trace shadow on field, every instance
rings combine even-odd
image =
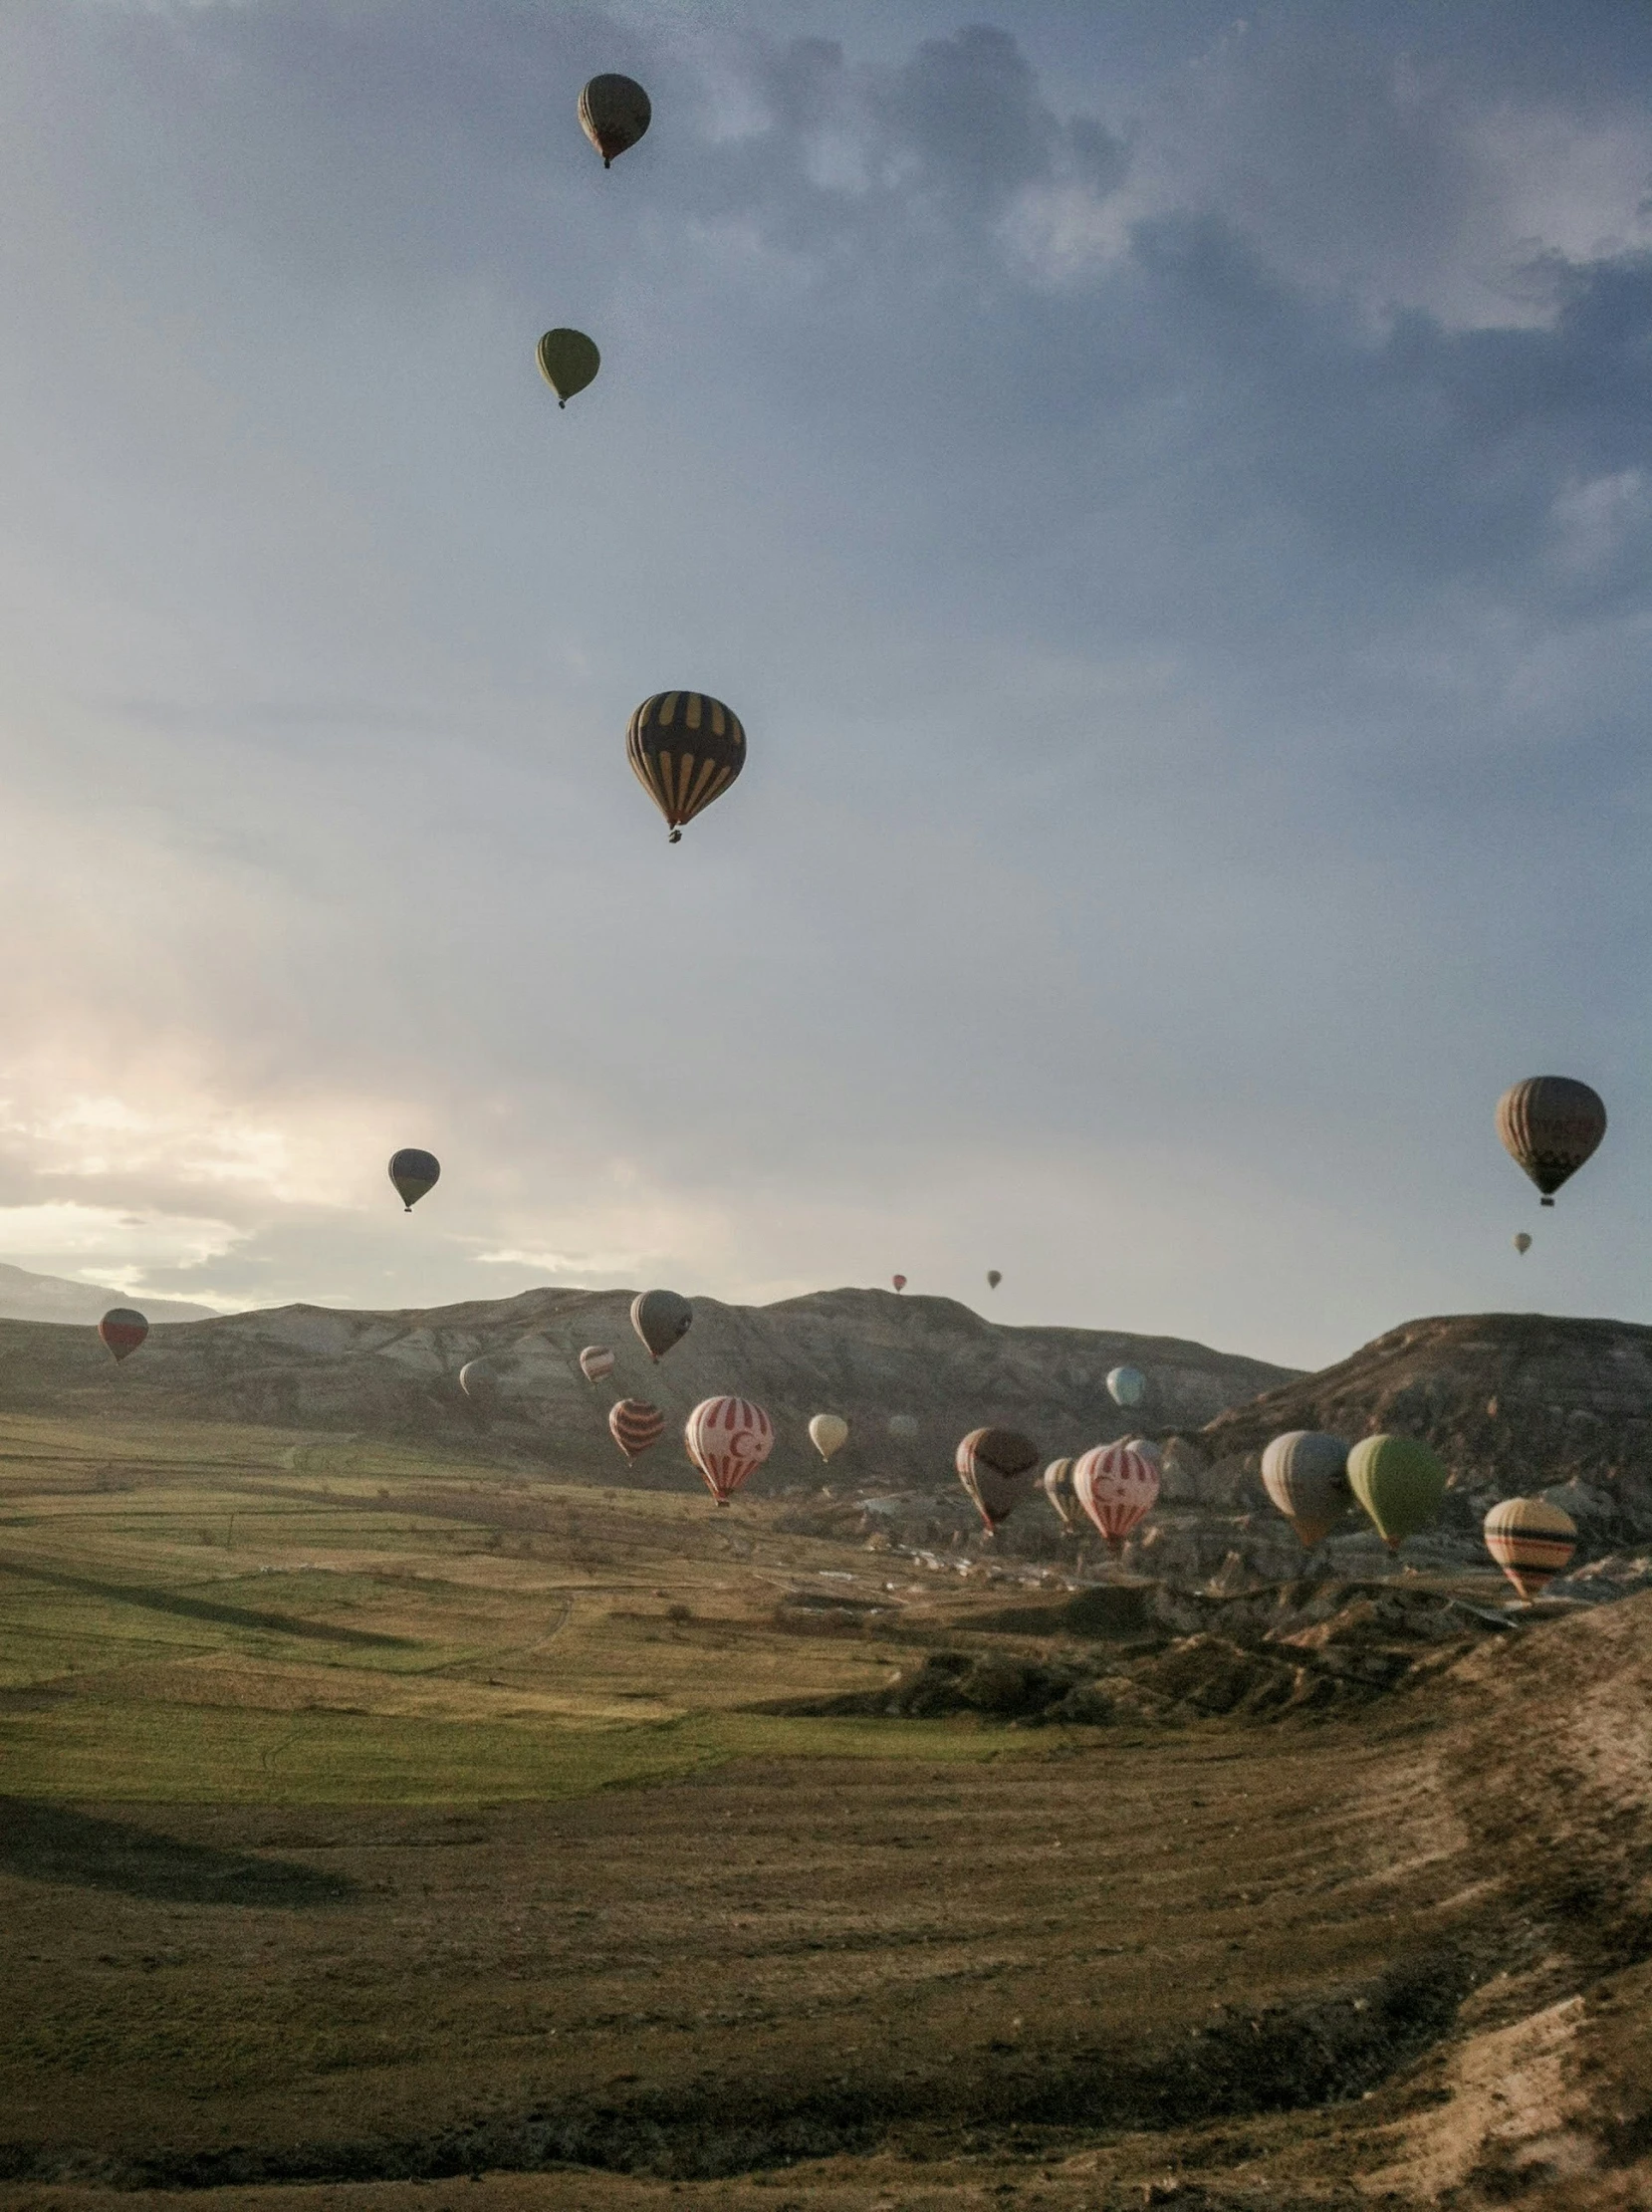
[[[7,1561],[0,1563],[0,1572],[74,1593],[177,1616],[246,1628],[261,1629],[297,1638],[379,1648],[413,1648],[413,1639],[312,1621],[281,1613],[230,1605],[150,1587],[109,1583]]]
[[[0,1869],[27,1878],[174,1902],[298,1909],[334,1904],[354,1894],[354,1883],[290,1861],[259,1859],[183,1842],[127,1823],[88,1816],[61,1806],[0,1798]]]

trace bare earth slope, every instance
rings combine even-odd
[[[554,1458],[563,1472],[614,1479],[624,1468],[605,1427],[609,1404],[625,1393],[652,1399],[675,1425],[702,1396],[732,1390],[765,1405],[780,1432],[768,1479],[821,1474],[805,1433],[811,1415],[826,1408],[848,1416],[854,1436],[832,1472],[853,1482],[950,1479],[951,1451],[965,1429],[991,1421],[1024,1428],[1052,1455],[1123,1433],[1127,1421],[1104,1390],[1107,1370],[1128,1359],[1153,1378],[1152,1419],[1187,1428],[1290,1377],[1291,1370],[1177,1340],[1069,1329],[997,1327],[952,1301],[846,1288],[751,1309],[699,1298],[690,1335],[655,1365],[628,1326],[631,1293],[539,1289],[514,1299],[411,1312],[349,1312],[302,1306],[233,1316],[161,1331],[117,1373],[92,1336],[0,1324],[0,1408],[27,1410],[119,1403],[138,1415],[258,1422],[459,1446],[486,1441],[491,1452]],[[459,1368],[485,1354],[499,1370],[502,1399],[489,1420],[458,1389]],[[581,1347],[606,1343],[619,1356],[610,1383],[593,1389],[576,1366]],[[919,1423],[915,1439],[890,1437],[888,1419],[905,1412]],[[666,1448],[641,1468],[676,1467],[681,1453]]]

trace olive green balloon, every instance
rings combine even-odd
[[[541,371],[558,395],[559,406],[565,406],[568,399],[590,384],[598,372],[601,358],[595,344],[582,332],[570,329],[555,329],[546,333],[539,342],[538,359]]]
[[[1418,1439],[1390,1434],[1380,1434],[1360,1440],[1348,1455],[1346,1472],[1349,1488],[1391,1551],[1405,1539],[1433,1525],[1438,1518],[1448,1479],[1444,1464],[1427,1444]]]

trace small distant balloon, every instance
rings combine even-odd
[[[650,697],[635,709],[627,729],[627,757],[637,778],[654,801],[668,825],[670,843],[680,842],[682,827],[717,799],[742,772],[747,748],[744,726],[723,702],[694,691],[669,691]]]
[[[1553,1577],[1564,1572],[1576,1548],[1576,1526],[1565,1513],[1541,1497],[1524,1497],[1495,1504],[1484,1520],[1484,1537],[1488,1551],[1526,1600],[1536,1597]]]
[[[560,408],[566,407],[568,399],[587,387],[594,380],[600,366],[600,355],[594,343],[585,334],[576,330],[559,328],[547,332],[538,343],[537,356],[541,371],[557,395]]]
[[[629,1463],[653,1446],[664,1432],[664,1415],[651,1403],[626,1397],[611,1408],[608,1418],[610,1433]]]
[[[912,1441],[917,1439],[920,1433],[920,1424],[918,1418],[908,1413],[898,1412],[889,1417],[886,1429],[892,1438],[901,1441]]]
[[[609,1348],[598,1346],[589,1346],[580,1352],[578,1362],[585,1377],[593,1384],[610,1375],[615,1365],[615,1354]]]
[[[841,1416],[830,1413],[821,1413],[813,1417],[809,1424],[809,1436],[824,1461],[829,1461],[848,1439],[849,1423]]]
[[[389,1178],[404,1204],[404,1210],[410,1212],[413,1205],[434,1187],[440,1176],[440,1165],[433,1154],[423,1149],[409,1147],[399,1150],[392,1155],[388,1169]]]
[[[718,1507],[727,1506],[730,1496],[744,1484],[769,1455],[774,1441],[773,1426],[765,1409],[736,1396],[725,1395],[704,1400],[691,1411],[685,1424],[684,1437],[689,1457],[700,1472]]]
[[[1530,1249],[1534,1240],[1530,1233],[1522,1231],[1515,1234],[1513,1239],[1514,1247],[1519,1255],[1524,1256]]]
[[[1131,1365],[1125,1364],[1113,1368],[1106,1377],[1106,1387],[1115,1404],[1125,1408],[1133,1407],[1140,1403],[1146,1392],[1146,1378],[1142,1371]]]
[[[1538,1189],[1542,1206],[1552,1206],[1554,1192],[1593,1155],[1604,1135],[1608,1121],[1602,1100],[1588,1085],[1568,1077],[1544,1076],[1521,1081],[1504,1094],[1497,1107],[1497,1130],[1506,1148]]]
[[[1041,1481],[1046,1495],[1061,1521],[1064,1534],[1076,1534],[1079,1526],[1079,1509],[1073,1492],[1071,1479],[1074,1462],[1070,1456],[1053,1460],[1045,1469]]]
[[[1038,1445],[1022,1434],[1002,1428],[984,1427],[968,1433],[957,1446],[954,1463],[961,1482],[975,1504],[990,1536],[1034,1487],[1034,1472],[1040,1456]]]
[[[894,1291],[898,1294],[905,1289],[908,1278],[903,1274],[894,1274],[891,1279]]]
[[[651,104],[647,93],[637,82],[622,74],[606,73],[592,78],[583,87],[578,104],[579,121],[588,138],[601,156],[605,170],[613,160],[640,140],[651,123]]]
[[[656,1362],[680,1341],[692,1324],[693,1312],[691,1303],[671,1290],[655,1289],[638,1295],[629,1310],[633,1329]]]
[[[1001,1283],[1003,1279],[1001,1271],[991,1268],[987,1273],[986,1279],[990,1289],[996,1289]]]
[[[145,1316],[134,1309],[117,1307],[106,1312],[97,1328],[102,1341],[118,1362],[123,1361],[143,1344],[150,1328]]]
[[[483,1411],[491,1410],[499,1394],[499,1374],[491,1361],[484,1357],[478,1357],[461,1366],[458,1376],[459,1385],[467,1397]]]

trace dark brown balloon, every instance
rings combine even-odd
[[[145,1317],[135,1309],[114,1308],[105,1313],[98,1326],[100,1337],[117,1361],[122,1361],[140,1347],[146,1339],[149,1326]]]
[[[1566,1077],[1542,1076],[1514,1085],[1500,1100],[1497,1111],[1498,1134],[1510,1154],[1535,1184],[1544,1206],[1552,1205],[1552,1194],[1597,1150],[1608,1124],[1603,1101],[1588,1085]]]
[[[584,132],[602,157],[604,169],[610,167],[613,159],[636,143],[647,130],[651,121],[651,103],[645,90],[635,81],[621,74],[607,73],[592,78],[583,88],[577,108]]]
[[[656,1289],[639,1294],[633,1301],[630,1312],[633,1329],[656,1362],[680,1341],[693,1323],[692,1303],[670,1290]]]
[[[1024,1435],[1001,1428],[980,1428],[963,1438],[956,1449],[955,1466],[960,1479],[979,1511],[989,1535],[1034,1488],[1033,1472],[1040,1457],[1039,1447]]]
[[[682,827],[733,784],[745,764],[746,736],[740,721],[721,701],[690,691],[672,691],[652,696],[634,711],[627,732],[627,754],[634,773],[654,800],[670,828],[670,843],[679,842]]]

